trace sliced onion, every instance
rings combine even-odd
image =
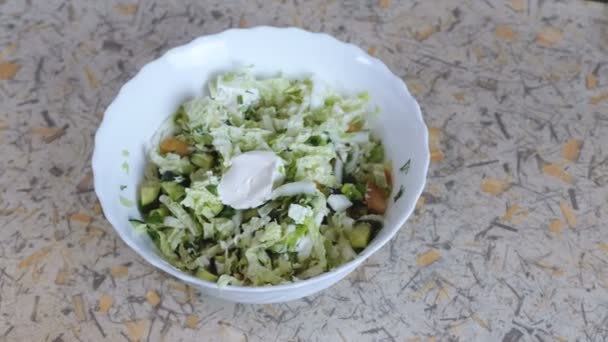
[[[344,259],[348,261],[353,259],[356,258],[357,254],[353,249],[349,242],[345,239],[345,238],[341,237],[338,243],[338,246],[340,253]]]
[[[338,184],[342,184],[343,174],[344,164],[340,158],[339,157],[335,159],[334,169],[334,173]]]
[[[224,263],[223,263],[216,261],[215,262],[216,269],[219,275],[225,273],[225,267]]]
[[[337,194],[332,194],[334,195],[330,195],[327,199],[327,202],[331,208],[337,212],[343,211],[352,206],[353,204],[345,195]]]
[[[343,162],[347,160],[348,156],[348,148],[346,145],[339,143],[334,143],[337,155]]]
[[[304,236],[300,238],[296,244],[295,249],[296,250],[298,254],[298,258],[303,259],[308,258],[312,252],[313,242],[311,238],[307,236]]]
[[[301,181],[299,182],[287,183],[277,188],[273,191],[271,195],[271,199],[275,199],[279,197],[300,195],[301,194],[314,194],[317,190],[316,186],[313,182],[305,181]]]
[[[227,240],[227,241],[220,240],[219,243],[220,248],[224,251],[227,251],[234,246],[234,241]]]
[[[268,115],[263,115],[262,118],[262,122],[264,126],[265,129],[274,132],[275,130],[275,129],[273,125],[273,121],[271,117]]]
[[[257,209],[258,210],[258,214],[262,217],[268,216],[272,210],[273,210],[280,205],[279,204],[275,202],[268,202],[268,203]]]
[[[353,133],[352,136],[346,139],[342,139],[345,141],[349,141],[348,142],[360,144],[367,143],[369,142],[369,138],[370,134],[369,132],[356,132],[358,133]]]
[[[320,211],[316,214],[314,219],[317,226],[320,226],[322,223],[324,218],[327,213],[328,210],[325,207],[325,209]]]
[[[364,215],[358,218],[357,221],[367,221],[376,222],[382,224],[384,224],[384,216],[380,215],[368,214],[369,215]]]
[[[342,140],[335,132],[331,131],[327,133],[328,134],[332,142],[335,144],[342,142]]]
[[[195,260],[196,264],[197,264],[202,267],[206,267],[210,265],[210,261],[208,257],[204,255],[202,255],[196,259]]]
[[[352,153],[351,160],[347,162],[345,166],[345,170],[347,174],[351,174],[354,172],[359,161],[360,155],[360,151],[358,145],[355,144],[351,145],[352,151]]]

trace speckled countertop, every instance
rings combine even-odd
[[[137,0],[132,2],[0,0],[0,340],[19,341],[165,340],[242,341],[496,341],[600,341],[608,339],[608,51],[608,5],[583,1],[514,0],[510,1],[279,1],[221,2]],[[155,270],[122,243],[102,215],[92,189],[90,162],[95,130],[119,87],[143,66],[169,48],[228,27],[261,25],[294,26],[328,33],[357,44],[377,56],[406,81],[420,102],[431,132],[432,159],[427,186],[414,215],[395,239],[344,281],[313,297],[280,305],[235,305],[199,295],[197,291]]]

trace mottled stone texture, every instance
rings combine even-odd
[[[292,341],[444,341],[541,341],[606,340],[608,333],[608,5],[588,1],[492,0],[450,1],[161,1],[157,0],[93,1],[0,0],[0,340],[66,341],[119,340]],[[105,109],[123,83],[147,63],[169,49],[199,36],[233,27],[261,25],[298,26],[356,43],[381,59],[406,82],[419,101],[431,130],[432,161],[427,187],[415,213],[395,239],[348,278],[317,296],[281,305],[236,305],[210,299],[152,268],[121,242],[104,218],[92,191],[90,164],[94,134]]]

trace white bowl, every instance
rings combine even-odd
[[[411,214],[424,186],[429,160],[426,128],[418,105],[400,78],[396,76],[379,60],[370,56],[356,46],[339,41],[325,34],[312,33],[294,28],[257,27],[250,29],[231,29],[218,34],[201,37],[188,44],[172,49],[160,58],[148,64],[132,79],[123,86],[115,100],[111,103],[96,134],[93,167],[96,192],[106,217],[126,244],[154,266],[200,289],[203,293],[231,301],[246,303],[270,303],[292,300],[307,296],[330,286],[343,278],[392,238]],[[394,188],[386,216],[386,225],[365,250],[355,259],[331,271],[312,278],[290,284],[264,287],[250,287],[228,286],[220,288],[214,283],[201,280],[183,272],[164,261],[147,235],[140,235],[130,226],[129,219],[140,217],[137,207],[124,205],[136,202],[137,186],[141,181],[151,138],[164,120],[173,113],[187,99],[201,95],[208,81],[219,72],[231,70],[239,66],[252,66],[253,73],[261,76],[281,73],[294,78],[313,75],[319,77],[335,89],[348,93],[368,91],[374,104],[381,110],[374,128],[385,144],[386,154],[393,164]],[[402,186],[403,194],[395,204],[392,199]],[[398,170],[410,159],[409,173]]]

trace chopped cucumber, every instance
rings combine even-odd
[[[148,222],[158,224],[162,223],[165,217],[169,215],[169,210],[164,206],[160,206],[159,208],[152,210],[148,213],[147,220]]]
[[[204,268],[200,267],[199,267],[195,274],[196,277],[200,279],[212,282],[216,282],[218,278],[218,277]]]
[[[371,232],[372,230],[370,225],[366,223],[359,223],[349,232],[348,237],[350,241],[353,248],[365,248],[369,243],[371,236]]]
[[[227,205],[225,205],[221,212],[216,216],[226,218],[231,218],[235,215],[236,211],[235,209]]]
[[[384,159],[384,152],[382,144],[378,144],[371,150],[369,158],[369,162],[374,163],[379,163],[383,161]]]
[[[203,169],[207,170],[211,169],[214,165],[215,158],[211,154],[207,153],[194,153],[190,158],[191,163]]]
[[[361,187],[351,183],[346,183],[341,187],[340,191],[347,197],[352,201],[358,201],[363,200],[365,191],[365,188],[361,189]]]
[[[213,140],[213,138],[210,134],[202,133],[201,134],[197,134],[192,136],[193,139],[196,143],[204,145],[208,145],[212,144]]]
[[[346,210],[351,218],[357,219],[360,217],[368,214],[368,209],[365,205],[360,202],[355,202],[353,206]]]
[[[145,168],[144,171],[144,179],[147,180],[157,180],[159,176],[158,173],[158,168],[152,163],[148,163]]]
[[[257,209],[253,208],[254,209],[250,209],[244,210],[242,218],[243,222],[247,222],[248,221],[252,218],[258,216],[259,214]]]
[[[193,182],[199,181],[203,181],[207,179],[208,178],[207,171],[207,170],[200,168],[190,175],[190,180]]]
[[[150,181],[146,181],[141,185],[140,192],[140,203],[142,207],[144,207],[154,202],[158,197],[160,190],[160,182],[152,180]]]
[[[214,195],[217,196],[218,194],[217,185],[208,185],[207,184],[206,189]]]
[[[134,220],[130,220],[130,222],[132,226],[138,233],[142,234],[147,232],[147,228],[148,228],[146,223],[139,220],[138,220],[132,219]]]
[[[183,186],[177,183],[173,182],[161,182],[161,188],[163,192],[164,193],[168,195],[172,200],[177,201],[181,199],[185,194],[185,190]]]

